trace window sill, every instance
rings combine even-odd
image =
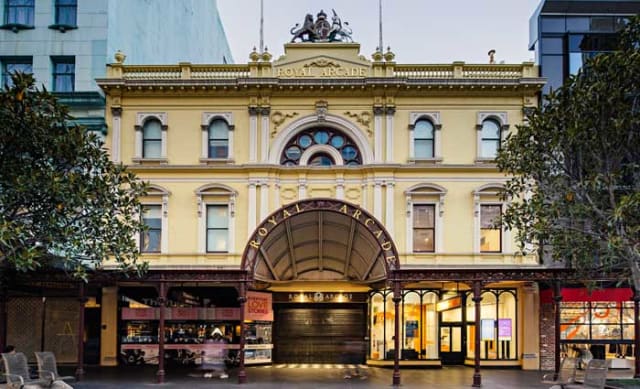
[[[166,158],[133,158],[132,161],[133,163],[143,165],[161,165],[168,164],[168,159]]]
[[[491,158],[479,157],[481,158],[477,158],[475,161],[476,164],[494,164],[496,163],[496,159],[495,158]]]
[[[29,25],[13,23],[7,23],[9,24],[0,25],[0,29],[9,30],[10,30],[15,33],[17,33],[21,30],[28,30],[35,29],[34,25]]]
[[[200,163],[204,165],[212,165],[229,164],[233,164],[235,161],[233,159],[225,158],[200,158]]]
[[[62,33],[65,33],[66,31],[78,29],[79,28],[75,25],[57,24],[53,24],[48,26],[49,29],[56,30]]]
[[[443,159],[442,157],[435,157],[433,158],[412,158],[408,160],[410,163],[419,164],[435,164],[442,163]]]

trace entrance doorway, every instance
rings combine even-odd
[[[463,327],[461,323],[456,324],[446,323],[441,323],[440,328],[440,357],[443,365],[460,365],[464,363],[464,348]]]
[[[350,363],[364,363],[366,351],[365,343],[366,325],[366,304],[280,304],[274,305],[274,362],[279,363],[344,363],[347,355]],[[354,350],[353,343],[363,346]]]

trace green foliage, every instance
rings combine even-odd
[[[501,170],[513,176],[506,186],[504,196],[512,200],[504,218],[506,226],[517,230],[519,240],[523,247],[539,249],[557,261],[564,261],[586,279],[595,278],[604,271],[615,272],[623,280],[631,277],[640,286],[640,124],[640,19],[634,18],[621,34],[621,49],[616,52],[599,55],[586,63],[581,72],[569,79],[564,86],[549,94],[543,107],[528,115],[528,125],[518,126],[518,132],[510,135],[498,157],[498,165]]]
[[[33,76],[26,74],[16,74],[12,77],[14,86],[0,91],[0,265],[23,272],[51,268],[61,268],[79,278],[85,278],[88,271],[101,268],[104,261],[110,258],[115,259],[122,270],[140,272],[145,270],[147,264],[139,262],[135,236],[143,228],[138,215],[140,207],[139,197],[145,193],[147,187],[122,165],[113,164],[98,138],[81,127],[68,126],[69,115],[66,107],[59,105],[54,96],[45,90],[35,89]]]

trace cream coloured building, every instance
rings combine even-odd
[[[101,364],[156,363],[163,350],[191,350],[194,363],[201,363],[210,352],[206,342],[216,330],[228,337],[230,350],[245,349],[243,363],[340,363],[346,349],[361,363],[396,366],[393,382],[399,382],[398,366],[462,364],[513,366],[538,370],[540,361],[538,281],[548,276],[535,257],[521,255],[510,231],[494,226],[504,204],[498,193],[506,178],[497,170],[493,159],[503,139],[524,121],[524,110],[538,105],[537,94],[544,83],[533,63],[397,65],[391,52],[363,56],[358,43],[286,43],[284,56],[274,60],[269,53],[252,52],[246,65],[198,65],[186,63],[151,66],[110,64],[106,78],[97,81],[107,97],[107,146],[114,161],[124,163],[151,185],[142,216],[150,229],[140,237],[140,248],[151,269],[146,281],[126,280],[102,290]]]

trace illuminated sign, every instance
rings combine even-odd
[[[492,319],[482,319],[481,322],[481,340],[486,341],[493,341],[494,339],[495,327],[495,321]]]
[[[437,302],[436,305],[436,310],[439,312],[445,311],[461,307],[462,303],[462,298],[461,296],[457,296],[452,298],[451,298]]]

